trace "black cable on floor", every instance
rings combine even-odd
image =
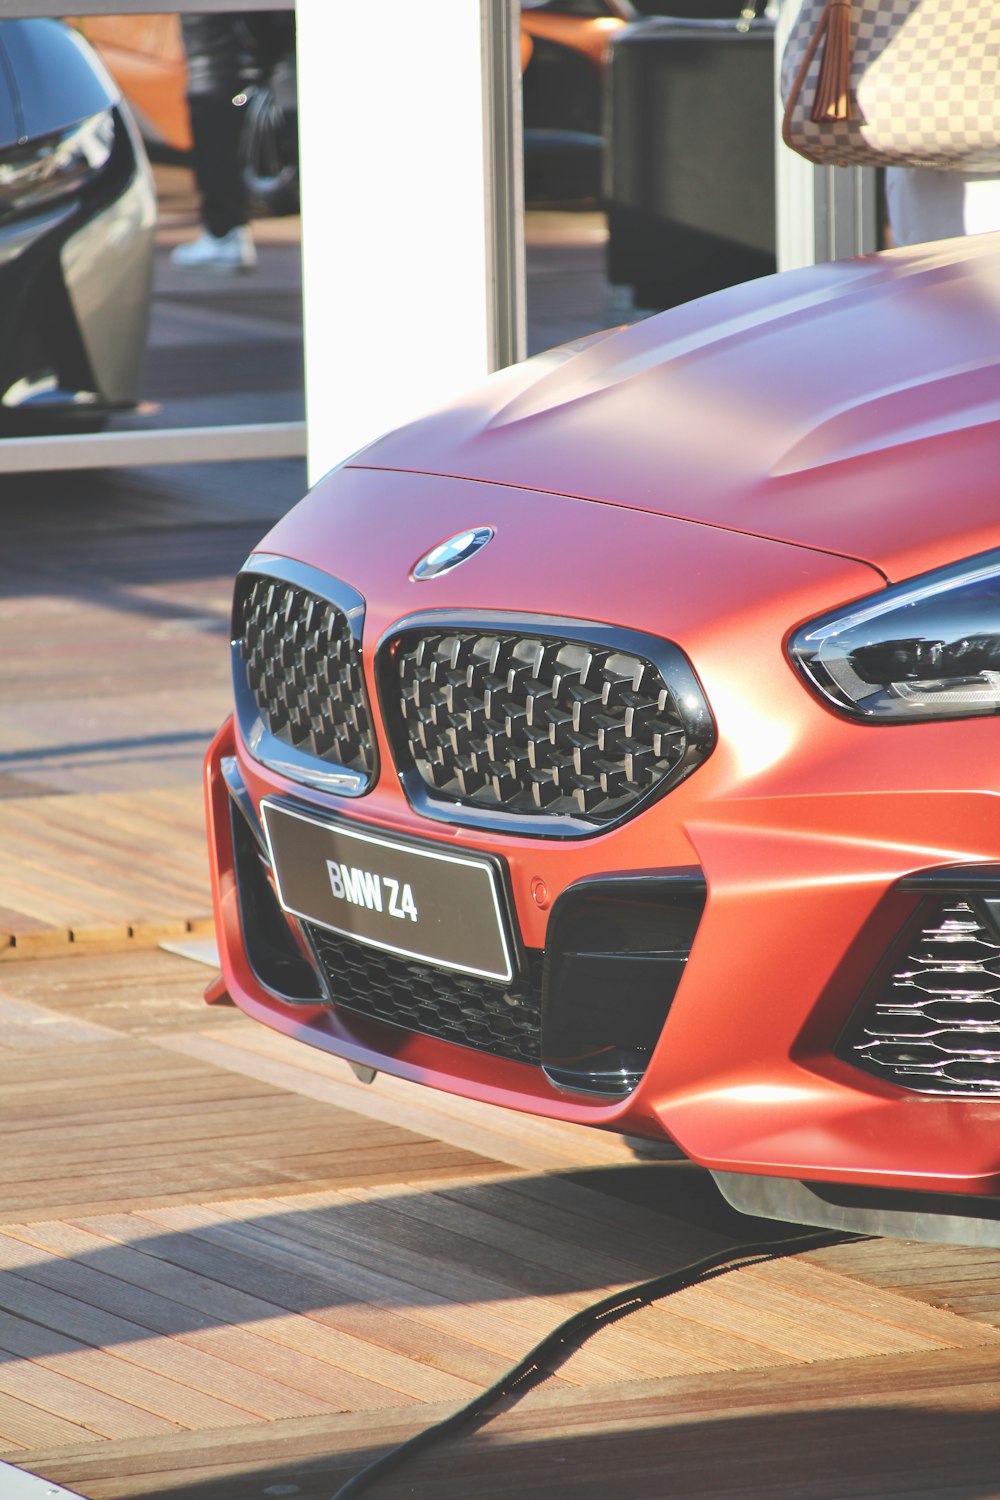
[[[331,1500],[351,1500],[410,1458],[484,1417],[493,1405],[506,1398],[518,1398],[551,1373],[593,1333],[644,1306],[683,1289],[750,1264],[765,1262],[810,1249],[867,1238],[823,1231],[767,1242],[733,1247],[608,1296],[569,1317],[544,1338],[499,1381],[451,1415],[396,1446],[366,1466],[338,1489]]]

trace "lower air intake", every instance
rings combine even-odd
[[[993,911],[1000,903],[971,895],[942,900],[925,907],[905,938],[902,950],[845,1038],[838,1053],[846,1060],[906,1089],[935,1094],[1000,1095],[1000,932]]]
[[[529,978],[519,986],[505,987],[476,977],[401,958],[311,924],[307,929],[334,1004],[376,1020],[517,1062],[540,1065],[540,1006],[542,954],[529,951]]]

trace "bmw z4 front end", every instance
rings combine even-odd
[[[494,376],[477,397],[383,438],[328,476],[260,544],[236,582],[232,635],[235,711],[211,746],[207,776],[216,911],[226,988],[247,1014],[355,1063],[516,1109],[674,1142],[747,1211],[837,1226],[1000,1242],[1000,242],[983,237],[764,278]]]

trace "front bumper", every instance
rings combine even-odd
[[[234,1000],[257,1019],[360,1065],[521,1110],[637,1135],[670,1137],[694,1160],[718,1173],[987,1200],[1000,1193],[1000,1095],[920,1093],[847,1061],[840,1041],[880,968],[927,895],[911,887],[914,876],[992,865],[1000,851],[994,728],[991,722],[937,723],[887,732],[840,720],[812,699],[783,656],[784,635],[809,614],[877,587],[872,571],[858,564],[722,532],[706,539],[681,523],[545,497],[545,523],[557,533],[572,505],[576,569],[572,578],[554,575],[543,551],[526,556],[510,533],[524,497],[457,481],[348,471],[340,475],[336,527],[307,501],[266,544],[292,558],[336,556],[336,572],[365,596],[364,667],[371,684],[376,644],[412,611],[412,585],[400,586],[427,539],[475,522],[486,490],[498,538],[511,535],[512,553],[489,547],[474,580],[477,605],[529,612],[540,597],[554,616],[592,616],[599,597],[603,620],[676,640],[694,664],[718,724],[718,746],[705,765],[636,817],[581,839],[555,839],[431,821],[407,800],[378,708],[373,714],[381,774],[365,796],[345,798],[265,768],[250,755],[231,722],[219,733],[206,763],[218,927],[226,983]],[[264,796],[283,798],[318,818],[336,816],[372,830],[497,857],[507,871],[512,922],[523,948],[543,954],[551,976],[557,902],[590,882],[683,880],[707,893],[665,1022],[633,1088],[619,1097],[605,1097],[547,1069],[407,1030],[325,1000],[320,983],[288,1000],[252,964],[240,905],[233,828],[252,831]],[[463,608],[461,569],[419,600],[441,609]],[[610,545],[621,552],[621,527],[643,574],[641,584],[603,565]],[[351,518],[376,485],[387,518],[378,538]]]
[[[845,839],[841,823],[808,834],[793,830],[768,833],[734,824],[698,829],[711,892],[660,1043],[635,1091],[611,1102],[553,1084],[543,1070],[329,1007],[305,962],[280,995],[281,971],[258,957],[256,972],[243,927],[251,908],[240,909],[233,831],[248,826],[231,789],[237,747],[231,721],[215,739],[206,765],[216,916],[228,992],[247,1013],[283,1032],[367,1067],[516,1109],[646,1136],[667,1135],[698,1163],[723,1172],[751,1172],[927,1192],[990,1195],[1000,1191],[997,1133],[1000,1100],[978,1097],[935,1097],[887,1085],[833,1056],[836,1042],[866,985],[919,899],[905,889],[913,851],[903,846],[873,876],[869,838]],[[996,817],[995,802],[984,795],[938,809],[946,826],[956,811],[971,823]],[[925,810],[912,798],[891,809],[904,824]],[[871,804],[854,809],[867,824],[876,811]],[[685,873],[693,890],[703,877],[693,866]],[[665,877],[659,870],[644,877],[654,884]],[[323,813],[315,797],[302,804]]]

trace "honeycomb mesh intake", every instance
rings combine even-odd
[[[976,899],[943,900],[913,933],[904,954],[863,1013],[839,1054],[845,1059],[903,1087],[920,1092],[1000,1094],[1000,935]]]
[[[613,820],[657,786],[684,759],[686,732],[671,694],[657,667],[639,656],[575,640],[464,630],[403,637],[396,658],[401,713],[409,754],[422,781],[434,794],[474,807],[519,814],[584,817],[600,822]]]
[[[267,730],[282,742],[326,762],[370,774],[374,765],[373,744],[359,652],[345,615],[335,604],[284,581],[260,577],[250,582],[239,608],[241,657],[245,665],[248,686]]]
[[[472,976],[404,959],[311,924],[307,927],[334,1003],[374,1019],[510,1060],[537,1065],[540,1061],[540,1004],[542,953],[529,951],[529,979],[521,986],[506,987]]]

